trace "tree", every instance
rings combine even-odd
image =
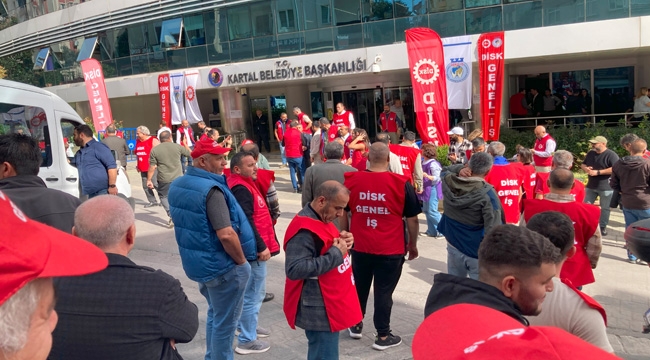
[[[6,78],[7,74],[6,75],[6,71],[4,67],[0,66],[0,79],[2,79]]]
[[[21,52],[16,53],[0,58],[0,67],[4,68],[7,80],[11,80],[37,86],[40,86],[40,75],[33,70],[34,63],[32,58],[32,54],[30,50],[26,50]]]

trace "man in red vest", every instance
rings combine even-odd
[[[346,231],[339,232],[332,222],[334,219],[342,217],[349,198],[349,191],[337,181],[331,180],[321,184],[314,199],[301,210],[293,219],[286,230],[284,241],[286,278],[283,309],[289,325],[293,330],[297,326],[304,329],[308,342],[308,359],[338,359],[339,349],[339,332],[361,321],[362,315],[357,295],[348,252],[354,241],[352,234]]]
[[[552,155],[556,148],[556,141],[548,134],[547,134],[544,126],[537,126],[534,131],[536,138],[534,148],[530,149],[533,155],[534,164],[537,172],[550,172],[552,163]]]
[[[303,132],[306,133],[310,134],[312,133],[311,129],[312,121],[309,117],[309,116],[302,112],[302,111],[299,107],[295,106],[293,109],[293,112],[302,126]]]
[[[337,103],[336,108],[336,112],[333,116],[332,121],[332,125],[339,127],[345,124],[351,131],[356,127],[355,122],[353,114],[345,109],[344,103]]]
[[[304,177],[304,173],[302,165],[303,159],[303,148],[302,133],[298,127],[300,124],[296,119],[290,122],[290,128],[288,128],[284,136],[285,152],[290,171],[290,176],[293,188],[295,193],[300,193],[302,190],[302,182]]]
[[[525,98],[525,94],[526,92],[524,88],[520,88],[518,93],[514,94],[510,98],[509,104],[510,114],[512,118],[524,118],[528,115],[527,108],[527,102]]]
[[[554,153],[552,163],[551,170],[555,170],[557,168],[561,168],[571,170],[573,166],[573,156],[569,151],[563,150],[559,150]],[[548,180],[550,173],[536,173],[535,194],[535,199],[543,199],[545,195],[549,193]],[[579,179],[574,179],[574,186],[571,190],[571,193],[577,202],[583,202],[585,197],[585,186]]]
[[[391,111],[390,106],[386,104],[384,107],[384,111],[381,113],[377,122],[382,132],[387,132],[389,135],[393,144],[397,144],[401,132],[401,128],[403,127],[402,119],[400,119],[396,113]]]
[[[252,153],[248,152],[239,152],[231,159],[230,174],[227,179],[228,185],[252,226],[255,235],[258,257],[257,261],[249,261],[251,268],[251,274],[244,293],[244,300],[242,312],[238,326],[240,333],[238,337],[238,344],[234,351],[240,354],[250,354],[266,352],[270,349],[270,344],[257,338],[259,337],[268,337],[271,332],[258,326],[258,317],[260,308],[266,294],[265,287],[267,268],[266,262],[271,256],[279,254],[280,248],[275,233],[271,216],[266,201],[266,194],[261,194],[255,182],[258,172],[256,161]]]
[[[143,189],[149,203],[143,206],[147,208],[159,205],[154,192],[153,189],[147,186],[147,178],[149,167],[150,154],[153,147],[157,146],[161,142],[155,137],[150,135],[149,129],[145,126],[139,126],[136,130],[136,138],[137,136],[135,152],[137,159],[136,169],[140,173]],[[157,177],[157,173],[155,173],[152,179],[153,184],[156,189],[158,188]]]
[[[551,192],[542,200],[533,199],[524,201],[524,221],[527,222],[535,214],[546,211],[557,211],[568,215],[574,223],[576,253],[565,262],[560,277],[568,279],[578,288],[595,281],[592,269],[596,267],[602,249],[601,236],[598,226],[598,221],[600,214],[600,209],[593,205],[575,201],[570,192],[574,184],[573,173],[566,169],[558,169],[552,171],[548,181]]]
[[[574,227],[570,218],[565,214],[555,211],[545,211],[532,216],[526,226],[530,230],[537,232],[547,238],[560,250],[561,259],[556,265],[556,275],[553,279],[554,290],[546,295],[540,315],[527,317],[531,326],[547,326],[558,327],[591,343],[609,352],[614,352],[608,339],[606,329],[606,314],[604,308],[596,301],[576,288],[569,280],[560,276],[564,262],[576,254],[574,243]]]
[[[408,178],[412,185],[414,185],[417,193],[421,193],[423,188],[422,187],[423,175],[422,168],[421,151],[418,149],[413,147],[415,140],[415,133],[411,131],[405,131],[402,143],[398,145],[394,144],[389,145],[390,151],[398,156],[402,167],[403,175]]]
[[[505,216],[506,223],[511,224],[518,224],[520,215],[520,203],[522,196],[522,186],[524,182],[522,173],[503,156],[505,152],[505,145],[497,140],[489,144],[488,149],[488,153],[494,157],[494,162],[492,168],[484,180],[493,186],[502,205]]]
[[[377,333],[373,348],[377,350],[384,350],[401,344],[401,338],[392,334],[390,327],[390,317],[393,303],[392,295],[401,276],[405,254],[411,260],[418,257],[417,241],[419,226],[417,216],[421,211],[415,190],[406,177],[388,172],[389,150],[385,144],[377,142],[370,146],[368,171],[345,173],[345,185],[350,191],[349,210],[351,214],[350,230],[356,237],[355,247],[352,253],[352,267],[362,312],[365,316],[367,302],[371,285],[374,278],[374,311],[373,320]],[[350,336],[355,339],[362,338],[363,321],[349,329]],[[347,218],[343,217],[341,223],[344,229]]]
[[[283,140],[283,136],[286,131],[289,127],[289,122],[287,114],[283,112],[280,115],[280,119],[276,122],[274,131],[275,137],[278,142],[280,148],[281,154],[282,163],[280,168],[287,167],[287,164],[285,152],[285,148],[282,141]]]

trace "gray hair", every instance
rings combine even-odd
[[[29,282],[10,297],[0,306],[0,336],[0,352],[6,355],[16,353],[24,348],[26,344],[32,315],[36,309],[42,295],[41,284],[47,279],[37,279]]]
[[[381,142],[376,142],[371,145],[369,151],[368,157],[368,161],[372,164],[376,164],[387,163],[389,162],[390,151],[387,145]]]
[[[493,158],[490,154],[481,152],[479,153],[472,154],[468,165],[473,175],[478,176],[484,176],[488,173],[491,168],[493,164]]]
[[[119,197],[110,195],[101,195],[88,200],[82,203],[75,212],[74,221],[74,227],[75,235],[92,243],[103,250],[116,245],[121,241],[131,226],[135,224],[135,219],[133,210],[127,201]]]
[[[376,142],[380,142],[385,144],[388,145],[390,141],[390,138],[388,133],[386,132],[381,132],[376,135],[375,140]]]
[[[558,150],[554,153],[552,161],[556,168],[571,169],[573,164],[573,156],[571,152],[564,150]]]
[[[301,124],[300,123],[298,120],[292,120],[290,123],[290,127],[293,128],[299,127],[297,126]]]
[[[627,145],[631,145],[638,137],[637,135],[632,133],[628,133],[621,137],[620,141],[620,145],[623,146]]]
[[[343,145],[335,141],[333,141],[325,145],[324,150],[324,155],[327,159],[331,159],[340,160],[343,156],[344,150]]]
[[[106,127],[105,132],[108,134],[115,134],[116,132],[116,127],[112,125],[110,125]]]
[[[415,141],[416,137],[416,134],[414,132],[410,131],[406,131],[404,134],[404,139],[411,142]]]
[[[325,117],[321,117],[318,121],[320,122],[320,125],[330,125],[330,123],[329,119]]]
[[[166,142],[171,141],[171,133],[167,130],[165,130],[160,133],[159,138],[160,142]]]
[[[494,141],[489,144],[488,147],[487,151],[493,156],[503,156],[505,152],[505,145],[502,143],[498,141]]]
[[[301,111],[300,107],[296,106],[294,106],[293,109],[293,111],[296,111],[301,112]]]
[[[147,126],[142,125],[137,127],[137,131],[138,131],[145,135],[150,135],[150,131]]]

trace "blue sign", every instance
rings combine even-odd
[[[127,140],[127,144],[129,149],[132,151],[135,149],[136,144],[136,140]]]

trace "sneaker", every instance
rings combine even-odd
[[[360,339],[364,336],[362,336],[363,323],[361,322],[357,324],[349,328],[348,327],[350,337],[354,339]]]
[[[608,234],[606,227],[602,227],[600,228],[602,236],[607,236]]]
[[[256,333],[258,338],[266,338],[270,336],[271,335],[271,331],[269,330],[258,326],[256,329]]]
[[[636,262],[636,264],[647,266],[648,264],[647,262],[640,259],[637,259]]]
[[[374,343],[371,348],[382,351],[387,349],[393,347],[400,345],[402,342],[401,337],[394,335],[390,332],[387,337],[383,340],[377,335]]]
[[[170,229],[174,227],[174,224],[172,218],[170,217],[168,221],[168,226]]]
[[[274,294],[272,293],[266,293],[264,298],[263,301],[263,302],[267,302],[273,300],[274,298]]]
[[[149,203],[145,205],[144,204],[144,208],[149,208],[157,206],[159,206],[159,203],[155,202],[151,202]]]
[[[239,343],[235,349],[235,352],[241,355],[262,353],[268,351],[270,348],[270,344],[264,341],[260,340],[256,340],[243,344]]]

